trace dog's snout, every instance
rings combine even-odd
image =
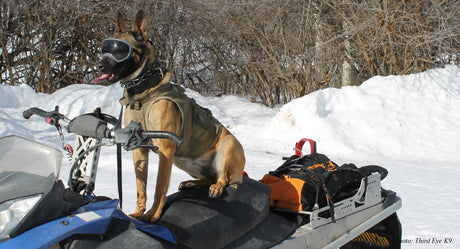
[[[100,62],[98,67],[101,72],[106,72],[110,71],[114,67],[116,63],[113,62],[110,58],[104,57],[103,57]]]

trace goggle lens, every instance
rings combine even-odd
[[[114,61],[120,62],[125,60],[128,59],[131,54],[132,50],[132,48],[131,44],[126,41],[119,39],[106,39],[102,42],[102,46],[101,51],[103,56],[107,56],[111,57],[116,60]]]

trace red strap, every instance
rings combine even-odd
[[[69,144],[65,144],[63,148],[64,150],[68,152],[72,155],[73,155],[73,149],[71,145]]]
[[[314,140],[305,138],[303,138],[297,143],[296,144],[295,151],[295,155],[299,156],[299,157],[303,156],[302,153],[302,149],[304,144],[308,141],[311,149],[310,154],[312,154],[316,153],[316,142]]]

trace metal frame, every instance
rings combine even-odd
[[[291,237],[273,248],[280,249],[303,248],[311,249],[328,248],[337,248],[344,245],[353,239],[377,224],[397,211],[402,206],[402,202],[400,198],[394,195],[394,200],[390,204],[382,195],[381,182],[379,173],[376,172],[362,180],[359,190],[354,196],[336,203],[334,207],[336,223],[333,223],[331,218],[324,218],[320,216],[321,213],[328,212],[329,207],[327,206],[311,212],[303,211],[299,213],[310,215],[310,222],[299,228]]]
[[[72,176],[72,180],[76,180],[84,182],[86,185],[84,194],[92,194],[95,188],[95,182],[97,171],[98,163],[100,156],[100,146],[97,146],[102,144],[102,139],[93,138],[76,135],[75,140],[74,147],[74,151],[72,155],[71,165],[73,165],[78,158],[85,153],[87,153],[88,148],[97,147],[92,150],[78,162],[79,166],[78,170],[75,170]]]

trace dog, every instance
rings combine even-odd
[[[178,134],[185,142],[178,148],[172,141],[165,139],[153,139],[149,142],[158,148],[156,152],[159,156],[159,164],[153,206],[146,212],[147,193],[146,192],[149,148],[138,148],[133,151],[133,157],[137,188],[137,202],[135,211],[129,216],[153,223],[160,218],[166,198],[173,163],[179,168],[185,171],[196,179],[183,182],[179,185],[179,189],[192,188],[198,186],[209,186],[209,196],[214,199],[221,196],[225,187],[231,184],[241,183],[245,162],[243,147],[236,138],[211,115],[210,111],[199,106],[191,99],[185,95],[179,86],[170,83],[171,75],[157,55],[154,47],[148,39],[145,14],[142,10],[137,13],[131,30],[127,29],[120,12],[117,17],[114,37],[103,41],[101,50],[102,56],[99,67],[102,74],[95,82],[107,81],[111,83],[119,82],[125,87],[124,96],[120,101],[126,108],[124,119],[125,126],[132,121],[140,122],[144,130],[166,131]]]

